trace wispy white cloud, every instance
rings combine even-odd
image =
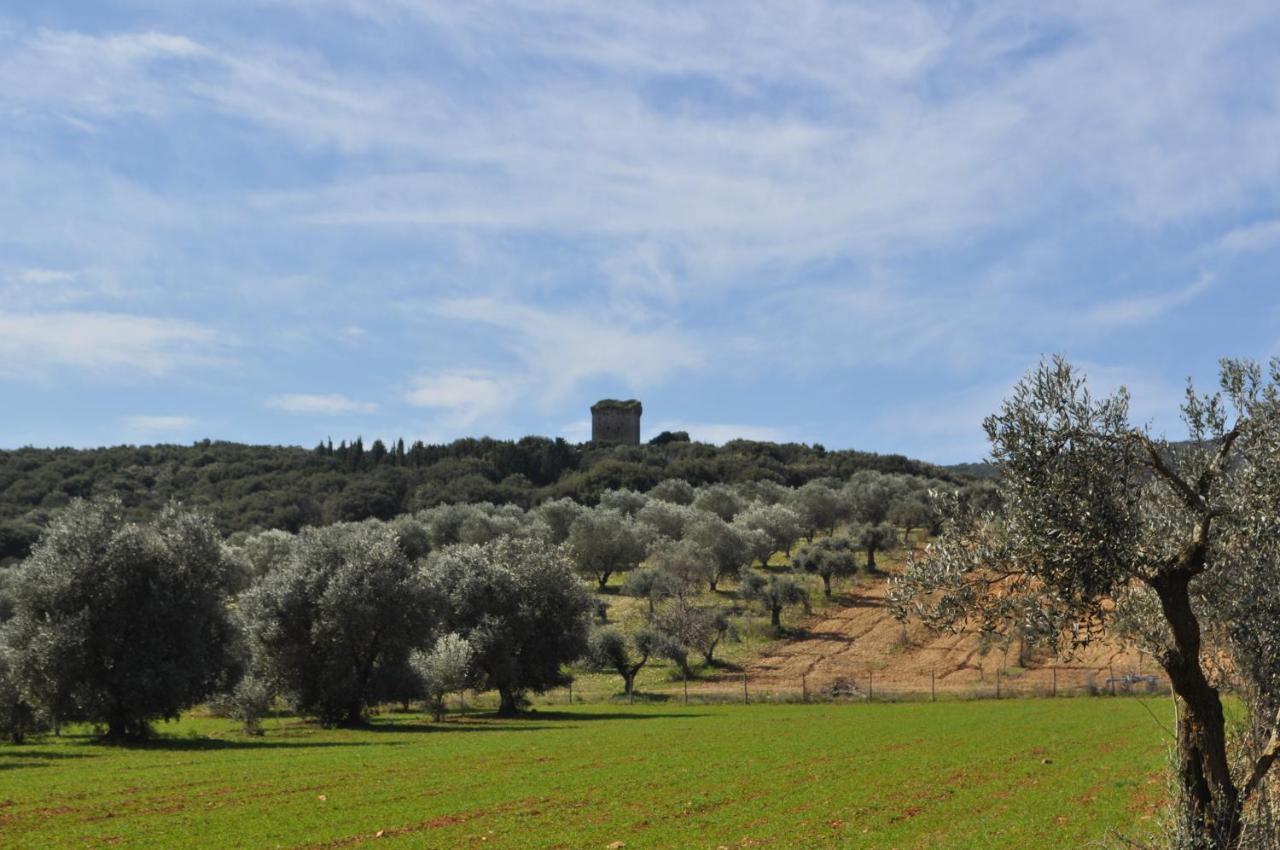
[[[362,413],[372,413],[378,409],[378,404],[371,402],[353,400],[341,394],[302,394],[277,395],[266,400],[265,405],[270,408],[293,413],[328,415],[333,416]]]
[[[124,418],[124,424],[130,431],[145,433],[176,432],[191,430],[196,424],[196,420],[192,417],[181,415],[132,415]]]
[[[434,306],[438,313],[449,318],[493,327],[499,330],[498,346],[514,354],[517,364],[515,372],[544,399],[559,400],[575,392],[583,383],[596,378],[612,378],[630,389],[651,386],[683,370],[700,366],[704,355],[696,340],[673,324],[636,327],[604,310],[592,313],[571,309],[548,310],[524,304],[478,298],[449,300]]]
[[[480,422],[493,416],[515,400],[510,382],[487,374],[444,373],[419,377],[405,396],[405,401],[414,406],[439,410],[448,425],[463,426]]]
[[[36,268],[22,269],[11,275],[11,279],[19,283],[40,286],[46,286],[73,282],[77,277],[76,273],[58,269]]]
[[[1161,292],[1112,300],[1097,304],[1086,310],[1079,320],[1084,327],[1101,330],[1153,321],[1178,308],[1195,300],[1217,284],[1213,275],[1203,274],[1196,281],[1180,287]]]
[[[160,376],[182,367],[210,363],[216,338],[214,330],[190,321],[105,312],[48,312],[44,313],[0,313],[0,375],[11,377],[43,376],[53,369],[67,368],[85,373]]]
[[[1230,254],[1242,254],[1265,250],[1280,246],[1280,219],[1269,219],[1233,229],[1220,239],[1217,248]]]

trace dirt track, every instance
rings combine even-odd
[[[886,582],[868,583],[842,594],[837,605],[810,618],[803,626],[802,637],[774,642],[745,668],[752,689],[760,693],[820,692],[839,680],[852,684],[860,695],[871,689],[878,695],[929,695],[934,687],[939,694],[982,696],[994,695],[998,679],[1002,695],[1055,692],[1060,694],[1111,691],[1110,679],[1130,674],[1156,675],[1158,671],[1151,658],[1110,644],[1096,644],[1067,659],[1034,654],[1020,661],[1017,641],[1007,648],[997,644],[984,646],[976,634],[936,635],[916,623],[906,627],[896,621],[885,607]],[[740,673],[703,686],[711,690],[740,686]],[[1132,686],[1141,691],[1151,687],[1144,682]],[[1128,685],[1117,681],[1116,690],[1123,692]]]

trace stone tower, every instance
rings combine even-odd
[[[640,420],[642,412],[642,405],[637,399],[622,401],[611,399],[603,399],[591,407],[592,419],[592,442],[631,445],[638,445],[640,441]]]

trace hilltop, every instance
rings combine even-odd
[[[850,450],[829,451],[820,445],[735,440],[719,446],[680,439],[664,433],[645,446],[605,446],[532,436],[516,440],[469,438],[443,444],[371,442],[323,443],[312,449],[206,441],[188,445],[120,446],[94,449],[34,448],[0,451],[0,560],[24,556],[51,512],[77,498],[112,493],[120,496],[133,517],[146,518],[172,499],[209,512],[223,533],[272,529],[295,531],[306,525],[389,517],[445,503],[515,504],[525,508],[550,498],[568,497],[592,505],[605,490],[623,488],[645,491],[664,479],[680,479],[696,485],[767,480],[794,487],[817,478],[845,479],[862,469],[960,481],[969,476],[895,454],[886,455]]]

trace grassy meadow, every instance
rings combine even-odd
[[[363,730],[324,730],[287,716],[269,719],[264,737],[243,737],[229,720],[194,717],[160,727],[156,741],[129,748],[106,747],[75,731],[22,746],[0,746],[0,846],[8,848],[95,847],[344,847],[376,842],[377,846],[415,848],[784,848],[1077,847],[1107,838],[1112,830],[1139,837],[1152,829],[1164,790],[1162,732],[1147,709],[1161,716],[1164,707],[1131,699],[820,705],[578,706],[562,710],[545,708],[517,720],[455,715],[436,725],[418,714],[384,714]]]

